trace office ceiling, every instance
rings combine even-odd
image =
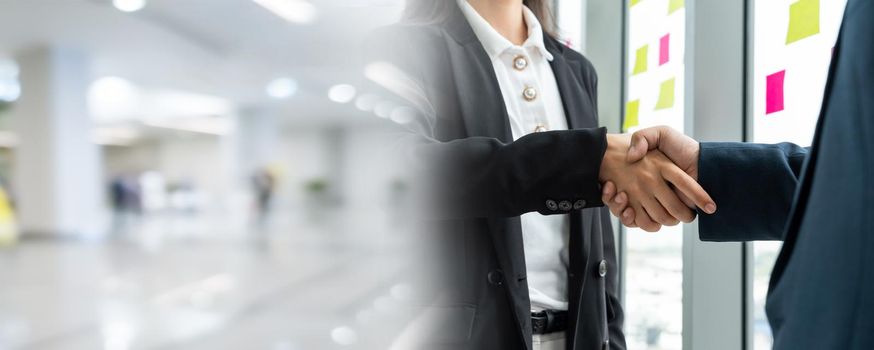
[[[317,20],[306,25],[289,23],[250,0],[149,0],[143,11],[124,13],[114,8],[109,0],[0,0],[0,52],[10,56],[33,47],[52,45],[81,49],[92,57],[94,77],[120,76],[142,86],[178,89],[223,97],[243,107],[275,108],[292,122],[339,121],[358,117],[351,107],[331,102],[327,97],[327,88],[338,83],[360,84],[361,65],[357,62],[358,48],[371,29],[395,21],[404,0],[309,0],[317,9]],[[264,92],[265,85],[272,79],[284,76],[293,77],[301,88],[296,96],[282,101],[271,100]]]

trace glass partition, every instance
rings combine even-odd
[[[630,0],[627,5],[626,70],[626,91],[623,131],[632,132],[640,128],[658,125],[667,125],[682,131],[684,127],[684,72],[685,10],[683,0]],[[655,234],[636,229],[628,229],[626,233],[625,269],[626,332],[629,349],[682,349],[682,242],[682,226],[668,227]]]

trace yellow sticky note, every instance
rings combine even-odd
[[[671,14],[676,11],[684,7],[684,0],[669,0],[669,5],[668,14]]]
[[[623,131],[626,132],[631,128],[639,125],[639,111],[640,99],[628,102],[626,106],[624,122],[623,127]]]
[[[646,72],[647,68],[648,49],[648,45],[645,45],[637,49],[634,69],[631,75],[635,75],[641,73]]]
[[[800,0],[790,6],[789,21],[789,26],[786,39],[786,45],[819,33],[820,31],[820,0]]]
[[[642,0],[630,0],[630,4],[629,7],[633,6],[639,3]]]
[[[674,106],[675,96],[675,78],[672,78],[663,82],[660,87],[660,91],[658,101],[655,108],[657,110],[670,108]]]

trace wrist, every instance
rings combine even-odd
[[[624,134],[607,134],[606,136],[607,146],[601,163],[601,167],[599,173],[599,180],[602,182],[607,181],[613,178],[618,167],[625,163],[626,157],[631,141],[630,135]]]

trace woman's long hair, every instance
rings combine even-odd
[[[446,20],[450,15],[457,4],[455,0],[407,0],[405,9],[403,14],[402,21],[406,23],[427,24],[440,23]],[[523,0],[524,5],[530,9],[538,19],[546,32],[551,34],[555,32],[555,25],[549,5],[549,0]]]

